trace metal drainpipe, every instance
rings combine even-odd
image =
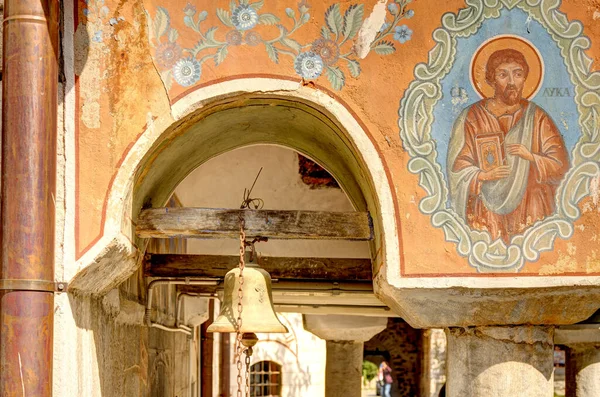
[[[52,396],[54,285],[54,247],[57,113],[59,0],[6,0],[4,7],[2,102],[2,142],[0,240],[1,247],[0,292],[0,396]]]

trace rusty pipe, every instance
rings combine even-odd
[[[54,281],[54,248],[56,156],[59,0],[6,0],[4,4],[2,103],[2,145],[0,227],[0,243],[1,249],[0,280],[11,280],[38,285]],[[0,296],[0,396],[52,396],[53,335],[54,292],[46,288],[33,288],[26,291],[11,289],[10,284],[4,283]]]

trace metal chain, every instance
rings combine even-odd
[[[242,303],[244,278],[243,277],[243,271],[245,267],[245,250],[246,242],[245,244],[246,237],[244,227],[245,229],[245,221],[243,216],[241,213],[239,218],[240,222],[240,254],[239,267],[240,271],[239,276],[238,303],[237,307],[238,313],[236,324],[236,346],[237,362],[236,364],[238,372],[237,379],[238,388],[237,393],[237,397],[242,397],[242,355],[243,351],[242,344],[242,337],[243,335],[241,331],[242,323],[242,313],[243,307]],[[248,375],[246,381],[246,397],[248,397]],[[249,360],[248,355],[246,360]]]
[[[250,397],[250,361],[251,361],[250,357],[252,353],[252,347],[248,347],[246,351],[245,363],[246,367],[246,383],[245,387],[246,397]]]

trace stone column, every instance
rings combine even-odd
[[[566,397],[595,397],[599,395],[600,391],[600,324],[576,324],[578,325],[566,326],[561,327],[556,330],[555,343],[567,346],[566,375]]]
[[[322,339],[326,340],[327,351],[325,381],[325,397],[361,397],[361,384],[363,349],[364,342],[367,341],[387,327],[387,318],[359,316],[335,315],[304,315],[304,328]]]
[[[447,373],[447,397],[514,397],[552,397],[554,393],[553,378],[553,328],[541,326],[451,328],[446,331],[448,340]]]

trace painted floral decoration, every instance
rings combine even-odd
[[[245,4],[241,4],[233,10],[231,18],[231,22],[237,30],[243,31],[248,30],[253,28],[257,25],[259,17],[257,12],[254,8],[250,6]]]
[[[177,42],[180,33],[171,26],[170,12],[165,7],[158,7],[154,19],[150,18],[151,43],[155,48],[156,62],[161,69],[161,77],[169,90],[173,80],[184,88],[194,84],[201,78],[202,63],[212,60],[217,67],[226,60],[231,47],[245,45],[254,47],[262,46],[272,62],[279,63],[281,55],[292,57],[295,72],[303,79],[310,80],[325,74],[333,89],[340,90],[346,85],[346,73],[357,79],[361,72],[360,62],[353,48],[353,42],[363,23],[364,4],[351,4],[343,11],[339,3],[333,4],[326,10],[320,35],[310,42],[302,44],[293,37],[311,18],[307,0],[301,0],[294,9],[286,8],[283,22],[278,15],[262,12],[265,0],[231,0],[228,9],[216,8],[216,15],[223,26],[211,26],[206,28],[202,25],[209,15],[207,11],[199,12],[193,4],[187,4],[183,9],[183,21],[186,27],[192,30],[199,38],[192,48],[181,48]],[[402,44],[411,39],[412,32],[407,25],[398,26],[400,20],[414,17],[414,11],[405,9],[413,0],[395,0],[387,6],[387,11],[392,18],[391,22],[384,22],[369,49],[379,55],[390,55],[396,51],[395,44],[386,39],[389,35]],[[278,33],[270,37],[263,37],[256,29],[262,25],[276,26]]]
[[[181,58],[182,54],[182,50],[180,46],[176,43],[172,42],[165,42],[167,43],[162,43],[156,48],[155,55],[158,65],[163,68],[168,69],[174,66],[177,61]]]
[[[398,26],[395,28],[394,39],[398,41],[403,44],[403,43],[407,42],[411,38],[413,31],[409,29],[407,25],[401,25],[403,26]]]
[[[192,85],[196,83],[200,79],[201,75],[201,64],[195,59],[190,57],[188,58],[183,58],[177,61],[173,68],[173,76],[176,82],[182,86],[187,87]]]
[[[108,7],[104,4],[104,0],[85,0],[86,8],[83,9],[83,13],[87,20],[87,24],[92,26],[95,30],[90,40],[95,43],[102,43],[104,39],[104,32],[101,28],[104,22],[107,18],[110,11]]]
[[[299,54],[294,61],[295,71],[305,79],[314,79],[320,76],[323,71],[323,67],[324,65],[322,57],[315,53],[311,51]]]
[[[336,63],[339,57],[340,53],[339,48],[335,42],[327,39],[320,38],[314,41],[311,48],[312,52],[320,56],[323,61],[326,65],[332,65]]]

